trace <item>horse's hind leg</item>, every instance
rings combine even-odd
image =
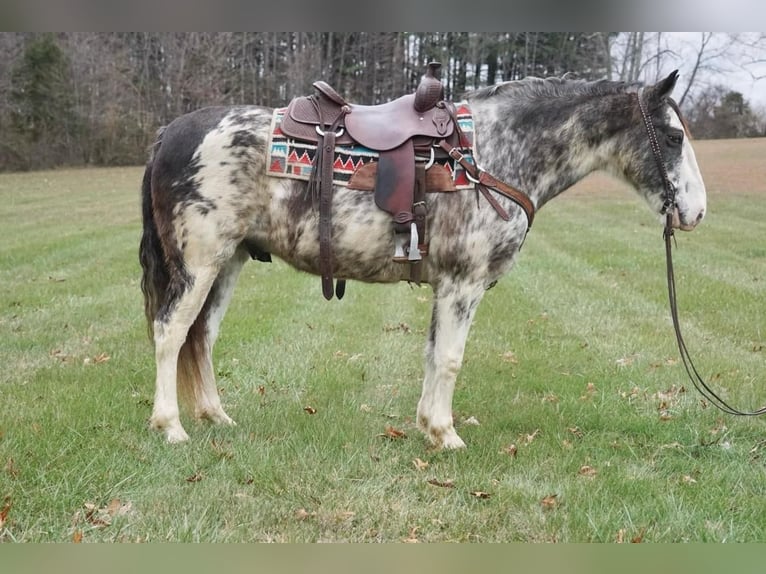
[[[417,410],[417,423],[435,447],[451,449],[461,448],[466,445],[454,429],[452,414],[452,400],[456,379],[461,368],[467,336],[477,307],[485,291],[483,284],[464,283],[445,280],[435,287],[432,317],[426,350],[426,366],[422,393]]]
[[[200,328],[205,328],[203,345],[198,354],[194,357],[199,373],[199,377],[193,391],[194,411],[197,418],[206,419],[214,423],[234,425],[234,421],[225,413],[221,403],[216,383],[212,357],[213,349],[218,336],[220,326],[231,299],[232,294],[241,270],[249,256],[247,250],[242,247],[222,267],[210,291],[205,304],[198,320],[201,324]]]
[[[211,266],[191,266],[187,264],[186,268],[188,275],[185,289],[180,289],[172,299],[165,302],[165,313],[160,313],[154,321],[154,335],[156,366],[157,370],[154,406],[150,422],[152,428],[163,431],[168,441],[172,443],[188,440],[188,436],[180,422],[178,402],[177,386],[183,386],[184,380],[196,376],[193,366],[189,359],[197,353],[200,345],[205,343],[199,339],[199,329],[190,329],[197,321],[208,294],[218,273],[218,269]]]

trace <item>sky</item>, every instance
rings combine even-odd
[[[705,62],[696,79],[697,89],[708,86],[719,84],[734,91],[741,92],[752,108],[766,107],[766,33],[738,33],[741,40],[756,40],[760,38],[760,46],[756,49],[749,49],[740,45],[726,47],[730,41],[730,33],[715,33],[706,50],[709,60]],[[702,32],[662,32],[661,40],[671,53],[662,61],[661,73],[666,74],[678,67],[680,73],[679,86],[684,86],[691,74],[698,54],[702,36]],[[651,74],[657,74],[656,69],[652,69]],[[750,63],[758,59],[759,63]],[[760,77],[757,81],[753,76]]]

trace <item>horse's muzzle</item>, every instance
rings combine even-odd
[[[684,221],[686,218],[681,216],[678,207],[675,207],[672,214],[672,228],[687,231],[692,231],[704,217],[704,210],[700,211],[696,218],[690,222]]]

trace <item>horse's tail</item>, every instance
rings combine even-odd
[[[188,281],[183,263],[183,254],[177,251],[173,252],[172,242],[162,242],[162,227],[167,227],[165,212],[155,210],[152,189],[153,172],[156,168],[155,159],[162,144],[164,128],[158,131],[157,138],[152,147],[143,178],[141,195],[143,231],[139,249],[139,258],[142,269],[141,287],[144,298],[144,306],[149,338],[154,341],[154,322],[158,315],[172,309]],[[194,404],[194,397],[202,391],[203,379],[202,368],[207,362],[206,336],[207,324],[206,313],[202,312],[195,319],[179,352],[177,366],[177,384],[181,399],[188,404]],[[154,194],[161,194],[167,190],[155,189]]]
[[[154,320],[164,299],[170,280],[170,276],[165,257],[163,248],[154,214],[151,185],[155,157],[162,140],[163,128],[158,132],[156,141],[152,147],[143,178],[141,196],[143,227],[143,232],[139,249],[139,259],[142,269],[141,289],[143,293],[145,314],[148,324],[149,338],[153,339],[153,326]]]

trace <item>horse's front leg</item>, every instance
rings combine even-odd
[[[425,374],[422,393],[417,410],[417,425],[437,448],[455,449],[465,447],[463,440],[459,437],[454,428],[452,415],[452,401],[455,383],[461,367],[467,336],[478,305],[485,291],[484,284],[479,284],[450,280],[440,282],[435,289],[431,322],[426,349]]]

